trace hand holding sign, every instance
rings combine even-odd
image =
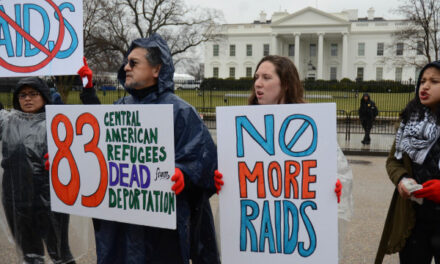
[[[179,168],[175,168],[175,174],[172,176],[171,180],[175,182],[171,189],[176,193],[176,195],[180,194],[184,188],[184,177],[182,172]]]
[[[82,79],[84,88],[92,88],[93,86],[92,79],[93,73],[91,69],[89,67],[87,63],[87,61],[85,57],[83,57],[84,66],[83,66],[78,70],[78,74]]]
[[[342,185],[339,179],[337,179],[337,181],[335,185],[335,190],[334,190],[337,197],[337,202],[340,203],[340,198],[342,191],[343,186]]]
[[[217,190],[217,192],[215,193],[219,194],[219,190],[220,191],[222,187],[220,186],[224,185],[224,181],[222,180],[223,176],[222,173],[221,173],[217,170],[215,170],[214,177],[215,186]]]
[[[48,171],[49,171],[50,168],[49,155],[47,152],[44,156],[44,159],[46,159],[45,164],[45,170]]]

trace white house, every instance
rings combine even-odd
[[[205,77],[229,78],[252,77],[258,62],[264,55],[275,54],[290,57],[298,69],[301,79],[311,78],[329,80],[339,80],[343,78],[367,80],[395,80],[400,81],[415,80],[419,69],[412,65],[399,64],[389,58],[409,55],[412,51],[406,50],[403,43],[395,43],[392,33],[407,25],[408,21],[402,20],[386,20],[382,18],[374,17],[374,8],[369,8],[367,17],[359,18],[357,9],[345,10],[339,13],[328,13],[312,7],[308,7],[291,14],[287,12],[275,12],[269,21],[264,12],[260,12],[260,20],[245,24],[224,24],[218,29],[218,33],[221,37],[219,41],[213,41],[205,43]]]

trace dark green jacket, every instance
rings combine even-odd
[[[375,261],[375,264],[381,264],[385,254],[392,254],[400,251],[404,247],[406,240],[410,235],[411,231],[415,224],[415,212],[411,200],[402,198],[397,190],[397,186],[403,176],[406,175],[412,178],[412,162],[408,155],[404,153],[401,160],[397,160],[394,155],[395,151],[395,142],[392,147],[386,162],[386,169],[391,181],[393,182],[396,187],[394,191],[385,223],[381,239]]]

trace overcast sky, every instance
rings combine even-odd
[[[358,17],[367,17],[367,10],[372,6],[375,10],[375,17],[383,17],[389,19],[402,18],[390,11],[400,5],[402,0],[316,0],[183,0],[190,6],[196,6],[219,9],[223,12],[226,23],[249,23],[255,20],[259,19],[259,14],[263,9],[267,14],[267,19],[271,18],[273,12],[278,11],[286,11],[290,14],[309,6],[314,7],[326,12],[340,12],[346,9],[358,9]]]

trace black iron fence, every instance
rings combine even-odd
[[[338,110],[337,117],[337,132],[341,134],[345,134],[345,139],[350,140],[352,134],[363,134],[364,132],[357,111],[346,112],[342,110]],[[400,111],[381,111],[379,116],[374,120],[372,130],[369,132],[372,134],[385,134],[394,135],[396,131],[396,125],[399,121],[399,117]]]
[[[414,84],[410,82],[402,83],[388,81],[380,82],[373,81],[363,82],[340,81],[340,82],[319,81],[309,82],[303,82],[305,89],[305,99],[311,103],[334,102],[337,106],[337,128],[339,134],[344,134],[346,140],[350,140],[352,134],[363,134],[357,111],[363,94],[368,93],[379,109],[379,115],[376,119],[371,134],[395,134],[395,124],[398,120],[399,113],[414,96]],[[195,107],[209,128],[216,128],[215,110],[217,106],[228,106],[247,105],[251,89],[252,80],[239,80],[239,89],[217,86],[225,84],[230,86],[234,84],[234,80],[214,80],[209,84],[197,82],[177,81],[175,93],[180,97]],[[115,80],[97,79],[94,84],[102,103],[111,104],[126,94],[122,86]],[[0,102],[7,108],[12,108],[12,93],[6,87],[0,93]],[[79,91],[71,91],[67,99],[68,104],[79,104]]]

